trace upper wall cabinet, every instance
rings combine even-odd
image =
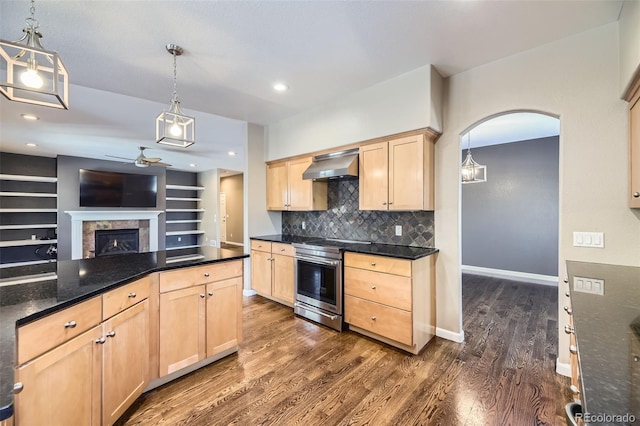
[[[418,134],[360,147],[359,180],[360,187],[359,198],[359,210],[434,210],[434,141],[435,137],[428,134]]]
[[[629,181],[629,207],[634,208],[640,208],[640,74],[633,87],[634,87],[629,98],[629,162],[630,160],[629,169],[630,176]]]
[[[306,157],[304,158],[267,164],[267,210],[281,211],[286,210],[295,211],[326,210],[328,206],[327,191],[327,182],[314,181],[310,180],[303,180],[302,175],[312,162],[312,157]]]

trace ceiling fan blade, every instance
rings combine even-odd
[[[161,158],[153,157],[144,157],[144,160],[148,162],[156,163],[161,161]]]
[[[166,163],[164,163],[159,161],[157,162],[150,162],[149,164],[153,166],[160,166],[169,167],[173,165]]]
[[[130,161],[134,161],[134,159],[122,157],[110,155],[108,154],[105,155],[105,156],[113,158],[116,158]]]

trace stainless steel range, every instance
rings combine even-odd
[[[321,239],[300,243],[292,243],[296,250],[295,261],[295,297],[294,310],[295,314],[322,324],[339,331],[343,331],[343,250],[347,245],[358,244],[370,244],[365,242],[357,241]]]

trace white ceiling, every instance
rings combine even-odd
[[[135,158],[138,144],[150,147],[149,156],[157,156],[177,167],[199,171],[215,168],[242,169],[244,162],[244,122],[269,124],[424,65],[433,64],[444,77],[617,20],[622,6],[622,0],[590,1],[213,1],[99,1],[37,0],[36,11],[45,47],[58,51],[71,75],[70,111],[61,111],[0,100],[2,150],[40,155],[64,154],[106,159],[106,154]],[[154,117],[168,105],[172,91],[172,57],[164,49],[168,42],[182,46],[186,53],[178,58],[178,93],[185,112],[196,115],[196,144],[186,149],[170,149],[154,144]],[[15,40],[20,38],[29,7],[28,1],[0,0],[0,39]],[[271,90],[275,81],[284,81],[291,89],[283,94]],[[42,118],[34,123],[25,123],[19,116],[30,111]],[[37,142],[38,148],[28,150],[26,142]],[[228,149],[240,153],[232,159],[226,155]]]

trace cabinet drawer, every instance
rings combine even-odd
[[[17,331],[18,366],[79,335],[100,323],[102,319],[102,297],[97,297],[78,304],[21,327]]]
[[[258,240],[251,240],[251,249],[261,251],[268,252],[270,253],[272,249],[272,243],[270,242]]]
[[[216,281],[242,276],[243,269],[241,260],[236,261],[222,262],[170,271],[161,272],[159,277],[160,283],[160,292],[162,293],[175,290]]]
[[[409,346],[413,344],[412,337],[413,332],[412,327],[412,313],[348,295],[345,295],[345,321],[348,323],[384,337],[391,339]]]
[[[271,250],[272,254],[276,254],[288,256],[294,256],[295,254],[295,249],[292,245],[288,244],[280,243],[272,243],[272,247]]]
[[[104,294],[102,297],[103,299],[103,312],[102,319],[105,320],[121,312],[131,306],[149,297],[150,285],[151,278],[148,276],[133,282]]]
[[[403,276],[387,274],[349,267],[344,267],[345,278],[344,282],[345,288],[345,294],[358,297],[382,304],[388,305],[400,309],[408,311],[412,311],[412,303],[411,278]]]
[[[411,277],[411,260],[400,259],[389,257],[364,254],[347,252],[345,255],[345,266],[392,274]]]

